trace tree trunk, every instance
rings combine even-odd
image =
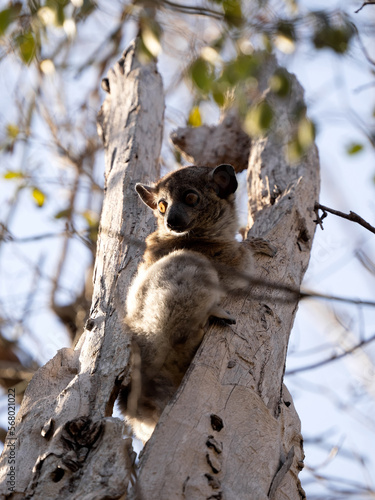
[[[135,182],[157,177],[162,136],[164,108],[162,82],[154,63],[142,66],[138,63],[134,43],[109,73],[108,80],[111,92],[104,103],[99,118],[101,131],[106,149],[105,194],[101,220],[94,276],[94,287],[91,311],[84,333],[75,349],[63,349],[35,374],[26,391],[14,428],[8,435],[0,464],[0,498],[86,499],[119,498],[126,492],[132,469],[131,439],[123,439],[123,420],[111,417],[113,405],[122,380],[130,375],[127,369],[130,351],[130,343],[123,324],[126,290],[143,252],[143,241],[153,226],[150,215],[138,199],[134,189]],[[14,442],[15,446],[15,470],[10,469]],[[14,489],[9,482],[10,473],[14,474]]]
[[[110,416],[120,383],[129,377],[129,338],[122,322],[127,287],[143,253],[145,237],[153,230],[153,217],[138,200],[134,190],[135,181],[155,180],[158,176],[158,159],[161,145],[164,103],[161,79],[153,62],[141,67],[134,43],[109,74],[106,86],[110,93],[102,106],[99,121],[106,152],[105,193],[94,276],[93,301],[86,329],[75,349],[63,349],[35,375],[27,390],[13,430],[8,436],[0,464],[0,498],[86,499],[125,498],[133,468],[130,439],[122,439],[123,422]],[[214,327],[209,330],[178,392],[166,409],[141,458],[138,480],[130,495],[143,500],[220,498],[231,499],[297,499],[305,497],[297,479],[303,458],[300,424],[289,393],[282,383],[288,339],[297,307],[296,299],[285,301],[285,292],[256,284],[241,298],[228,297],[225,306],[237,319],[235,327]],[[299,287],[308,262],[314,230],[313,207],[318,195],[319,178],[317,153],[314,147],[300,163],[292,167],[284,160],[283,150],[292,134],[290,110],[303,100],[301,88],[294,79],[289,99],[273,99],[277,121],[268,136],[252,141],[248,170],[250,231],[252,236],[267,238],[278,250],[275,257],[256,256],[256,266],[251,272],[255,279]],[[219,132],[225,121],[216,128],[216,139],[206,143],[205,154],[215,162],[215,149],[227,134]],[[16,445],[15,489],[11,491],[7,482],[13,441]],[[260,84],[266,90],[268,77],[277,67],[272,57],[265,66]],[[226,163],[231,163],[230,151],[237,148],[229,143]],[[200,156],[190,149],[189,153],[199,165]]]

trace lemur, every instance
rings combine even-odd
[[[201,166],[183,167],[161,178],[153,187],[138,183],[135,188],[140,198],[153,212],[157,220],[157,230],[147,237],[145,254],[128,292],[126,303],[127,312],[125,321],[132,334],[134,358],[132,383],[120,390],[119,401],[121,410],[133,428],[134,434],[145,442],[151,435],[165,406],[177,390],[202,340],[209,318],[218,318],[231,325],[236,322],[219,304],[229,291],[245,287],[248,283],[244,274],[251,270],[252,254],[248,244],[236,240],[238,225],[234,194],[238,185],[233,166],[226,164],[213,168]]]

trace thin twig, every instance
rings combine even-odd
[[[322,229],[322,220],[327,216],[327,212],[359,224],[371,232],[375,234],[375,228],[356,213],[351,211],[347,214],[327,207],[315,202],[314,209],[317,214],[317,220],[313,221],[319,224]],[[317,212],[319,209],[323,211],[323,216],[319,217]]]
[[[369,62],[373,65],[375,65],[375,60],[371,58],[362,40],[357,27],[354,23],[350,23],[357,36],[358,41],[362,51],[364,55],[368,62]],[[374,1],[372,4],[375,5]]]
[[[207,8],[187,5],[179,4],[173,2],[168,0],[160,0],[160,3],[169,7],[173,10],[176,10],[188,14],[202,15],[212,17],[216,19],[223,20],[223,14],[215,10]]]
[[[314,211],[316,215],[317,218],[314,220],[312,221],[314,222],[320,226],[321,230],[324,230],[323,223],[323,219],[328,216],[326,212],[323,212],[322,216],[319,216],[319,204],[315,203],[314,207]]]
[[[265,300],[265,293],[257,294],[253,287],[259,287],[267,289],[271,292],[276,291],[281,291],[285,292],[285,296],[281,297],[272,297],[272,295],[267,295],[267,298],[272,299],[273,301],[286,303],[293,302],[304,299],[313,298],[338,302],[342,302],[362,306],[368,306],[375,307],[375,301],[364,300],[353,298],[321,294],[317,292],[305,290],[300,290],[300,288],[259,278],[247,273],[240,272],[231,268],[231,272],[237,276],[248,281],[248,287],[241,290],[232,291],[231,294],[237,296],[242,296],[248,293],[253,300]],[[67,231],[60,233],[55,233],[47,234],[26,238],[15,238],[11,235],[5,237],[5,241],[13,241],[16,243],[27,242],[49,237],[56,237],[67,236]],[[127,236],[123,239],[128,245],[145,250],[145,241],[131,236]],[[104,228],[100,229],[102,233],[112,233]],[[70,231],[68,236],[73,236],[78,232]],[[218,267],[228,268],[224,264]],[[321,219],[325,218],[322,215]]]
[[[58,237],[65,235],[65,231],[64,233],[46,233],[32,236],[24,237],[16,237],[12,235],[8,230],[7,233],[3,235],[0,235],[0,241],[3,240],[6,242],[21,243],[27,243],[41,240],[46,239]]]
[[[355,13],[357,13],[361,11],[365,6],[370,5],[375,5],[375,1],[366,1],[368,2],[364,2],[361,7],[354,12]]]
[[[249,284],[247,288],[231,291],[231,295],[239,297],[248,294],[251,299],[256,300],[264,300],[268,299],[276,302],[280,302],[284,303],[293,302],[304,299],[313,298],[338,302],[342,302],[355,305],[375,307],[375,301],[365,300],[322,294],[313,291],[301,290],[297,287],[270,281],[262,278],[258,278],[246,273],[241,272],[231,269],[232,274],[247,280]],[[286,292],[284,296],[273,296],[270,294],[265,295],[264,293],[260,294],[256,293],[253,287],[260,287],[265,288],[271,292],[276,291]]]
[[[368,89],[374,86],[375,86],[375,82],[368,82],[368,83],[361,85],[353,89],[354,94],[355,93],[358,93]]]
[[[300,299],[309,298],[313,298],[332,301],[338,302],[342,302],[361,306],[370,306],[375,307],[375,301],[364,300],[351,298],[347,298],[338,296],[321,294],[314,292],[302,292],[298,295]]]
[[[314,364],[291,370],[286,371],[286,375],[293,375],[300,372],[305,371],[311,370],[315,369],[342,358],[352,353],[356,350],[370,343],[375,340],[375,334],[369,338],[360,342],[351,348],[340,354],[335,354],[331,356],[331,357],[321,361]]]

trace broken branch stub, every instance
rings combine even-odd
[[[251,140],[249,136],[243,129],[236,110],[232,108],[225,113],[217,126],[209,126],[205,125],[198,127],[181,127],[171,134],[171,140],[175,146],[182,154],[186,160],[197,165],[202,165],[211,167],[215,167],[220,164],[228,163],[232,165],[237,173],[247,169],[249,155],[251,144]]]

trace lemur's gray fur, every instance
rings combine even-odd
[[[129,290],[126,303],[127,313],[125,321],[133,335],[133,379],[130,385],[121,389],[119,400],[121,409],[138,437],[145,441],[150,437],[166,404],[176,391],[203,337],[205,327],[210,317],[219,318],[230,324],[235,323],[234,319],[220,307],[220,301],[228,291],[245,287],[247,282],[240,274],[251,269],[251,251],[248,245],[235,239],[238,228],[234,194],[237,188],[237,181],[232,165],[221,165],[215,168],[192,166],[181,168],[163,177],[152,187],[137,183],[136,189],[142,201],[152,209],[157,219],[158,229],[146,239],[146,250],[141,264]]]

